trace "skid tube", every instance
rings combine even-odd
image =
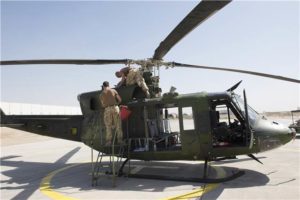
[[[141,174],[128,174],[127,177],[132,178],[150,179],[157,180],[176,181],[188,182],[207,183],[220,183],[230,181],[235,179],[245,174],[245,171],[240,171],[236,172],[229,176],[222,178],[215,178],[217,179],[207,178],[208,159],[205,160],[204,169],[203,178],[194,178],[178,177],[174,177],[161,175]],[[122,165],[119,170],[118,175],[118,176],[122,176],[124,175],[123,170],[124,167],[129,160],[128,157],[122,164]]]

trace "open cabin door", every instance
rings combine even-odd
[[[249,121],[246,94],[245,92],[244,96],[244,100],[241,106],[236,104],[233,100],[234,96],[231,96],[216,98],[211,101],[211,112],[210,112],[212,140],[212,147],[214,155],[223,156],[230,156],[234,151],[239,152],[247,151],[253,147],[253,133]]]

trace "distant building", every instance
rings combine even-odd
[[[5,114],[10,115],[78,115],[82,114],[80,107],[63,106],[49,105],[32,104],[18,103],[4,102],[0,102],[0,107],[4,112]]]

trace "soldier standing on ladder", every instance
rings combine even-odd
[[[110,146],[111,145],[112,135],[112,128],[115,127],[118,143],[122,143],[123,139],[122,126],[121,127],[120,111],[118,105],[121,101],[121,98],[116,90],[109,87],[109,82],[105,81],[102,86],[102,92],[100,96],[100,100],[104,109],[104,121],[106,128],[106,146]]]

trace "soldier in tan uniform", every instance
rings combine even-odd
[[[121,98],[116,90],[109,87],[109,82],[105,81],[103,84],[102,88],[102,92],[100,96],[100,100],[104,109],[104,121],[106,128],[106,144],[104,145],[111,145],[112,135],[112,128],[115,128],[116,132],[116,136],[118,141],[118,143],[122,143],[123,137],[122,129],[121,124],[121,119],[119,113],[120,111],[118,105],[121,101]]]
[[[122,78],[120,82],[118,83],[117,87],[119,87],[123,85],[131,85],[136,84],[140,87],[142,88],[148,98],[150,96],[149,89],[145,82],[145,81],[142,75],[142,72],[138,69],[133,68],[129,67],[124,67],[126,68],[123,68],[119,71],[116,72],[116,76],[119,78]]]

